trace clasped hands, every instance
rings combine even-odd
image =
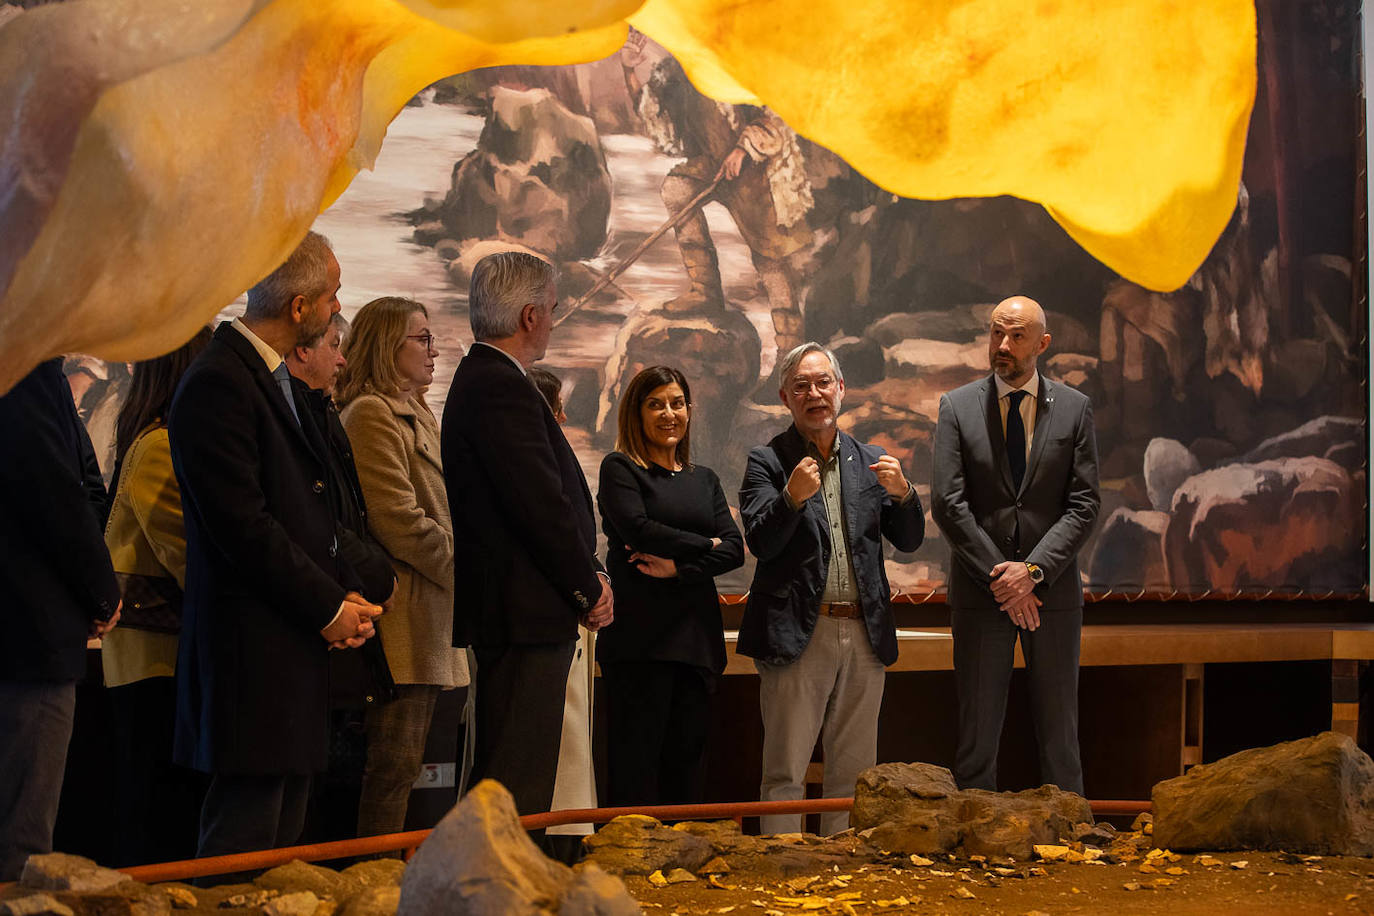
[[[1040,623],[1038,609],[1042,603],[1033,593],[1035,584],[1025,563],[1021,561],[1008,560],[996,564],[991,571],[991,587],[994,598],[1016,626],[1031,631],[1037,629]]]
[[[580,619],[581,625],[590,631],[595,632],[611,623],[614,618],[614,598],[609,579],[603,574],[598,572],[602,585],[602,591],[596,603]]]
[[[379,606],[370,603],[357,592],[351,591],[346,594],[338,616],[331,623],[320,631],[322,636],[328,643],[331,649],[358,648],[375,634],[375,618],[380,617],[390,606],[391,598]]]
[[[806,456],[798,463],[789,477],[785,490],[792,507],[799,507],[821,488],[821,475],[819,463],[812,457]],[[879,482],[893,499],[904,499],[910,488],[899,461],[894,456],[883,454],[875,463],[868,466],[875,474]]]

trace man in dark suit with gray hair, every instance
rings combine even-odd
[[[936,429],[932,515],[951,546],[948,599],[951,610],[960,733],[953,775],[961,788],[996,789],[998,747],[1018,636],[1026,659],[1042,781],[1079,794],[1084,792],[1077,731],[1078,664],[1083,602],[1077,555],[1093,527],[1100,504],[1096,444],[1089,398],[1038,373],[1036,363],[1051,341],[1042,307],[1027,297],[1006,298],[992,311],[988,349],[993,375],[943,395]]]
[[[339,308],[340,268],[326,239],[312,231],[279,267],[250,290],[244,316],[219,325],[212,340],[183,376],[169,414],[171,457],[181,489],[187,540],[186,593],[177,667],[178,702],[173,754],[176,762],[212,775],[202,810],[198,856],[212,856],[295,844],[303,829],[313,775],[326,769],[329,731],[329,649],[356,648],[374,634],[373,618],[383,611],[360,594],[340,540],[329,455],[303,397],[303,386],[293,381],[282,356],[322,334]]]
[[[548,811],[552,803],[561,736],[565,686],[577,642],[579,621],[593,632],[613,619],[613,592],[596,556],[595,516],[583,472],[548,404],[525,374],[545,353],[558,305],[554,267],[532,254],[512,251],[487,255],[473,269],[469,299],[470,320],[475,342],[456,370],[446,401],[441,432],[442,460],[455,536],[455,590],[454,645],[472,645],[476,656],[476,745],[472,778],[497,778],[511,791],[521,815]]]

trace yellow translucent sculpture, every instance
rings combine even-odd
[[[22,13],[0,28],[0,290],[0,392],[45,357],[75,350],[114,359],[142,358],[171,349],[284,258],[314,220],[375,157],[391,119],[417,90],[446,75],[499,64],[571,64],[613,54],[626,37],[625,16],[679,57],[702,91],[727,101],[766,103],[803,134],[839,153],[873,181],[897,194],[927,198],[1010,194],[1042,203],[1088,251],[1130,279],[1159,290],[1177,287],[1200,265],[1233,209],[1254,86],[1254,8],[1245,0],[1055,2],[1051,0],[711,0],[462,2],[373,0],[72,0]]]

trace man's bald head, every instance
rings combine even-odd
[[[1046,329],[1047,322],[1044,311],[1038,303],[1026,296],[1013,296],[1002,301],[994,308],[990,322],[989,355],[992,371],[1014,387],[1022,387],[1035,372],[1037,357],[1048,348],[1051,338]]]
[[[994,320],[1000,315],[1010,320],[1015,320],[1028,323],[1031,328],[1038,328],[1038,333],[1044,333],[1048,330],[1045,312],[1038,302],[1028,297],[1022,296],[1013,296],[1003,300],[994,308],[993,315]]]

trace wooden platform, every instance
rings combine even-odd
[[[1325,727],[1360,739],[1359,684],[1361,671],[1374,659],[1374,624],[1259,624],[1085,625],[1081,650],[1080,731],[1087,777],[1099,788],[1099,797],[1148,797],[1149,786],[1203,761],[1204,710],[1210,708],[1218,729],[1245,718],[1283,715],[1248,699],[1235,709],[1230,675],[1244,666],[1294,662],[1319,665],[1317,690],[1306,693],[1305,718],[1313,731]],[[949,765],[954,734],[953,707],[952,640],[948,626],[918,630],[899,630],[899,659],[890,667],[880,723],[880,759],[919,759]],[[1034,779],[1034,744],[1024,704],[1024,681],[1016,680],[1004,739],[1003,779]],[[730,677],[724,691],[735,700],[726,715],[753,740],[760,740],[750,707],[757,699],[748,677]],[[755,676],[753,660],[735,653],[735,631],[727,631],[727,675]],[[1207,703],[1207,682],[1209,669],[1222,692]],[[1330,673],[1329,702],[1320,682]],[[1015,665],[1024,667],[1018,647]],[[1207,759],[1216,758],[1215,741]]]
[[[1374,660],[1374,625],[1263,624],[1235,625],[1200,624],[1196,625],[1160,625],[1084,626],[1080,666],[1177,665],[1234,662]],[[952,670],[952,641],[948,627],[899,631],[899,657],[889,671],[929,671]],[[727,631],[727,675],[755,674],[753,660],[735,653],[736,631]],[[1023,666],[1019,645],[1016,651],[1016,666]]]

